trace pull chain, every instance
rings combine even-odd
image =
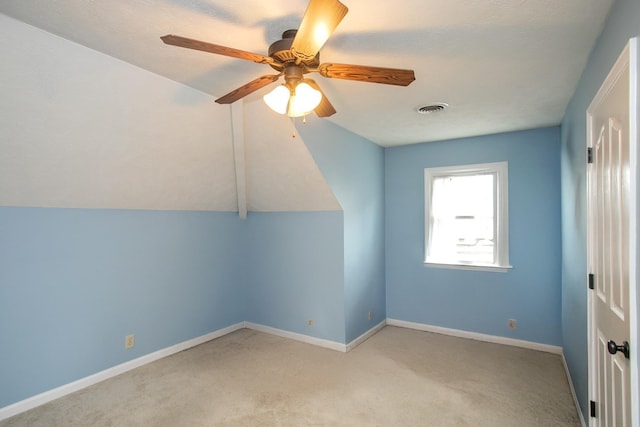
[[[292,138],[296,138],[297,133],[296,135],[295,119],[296,119],[295,117],[291,117],[292,127]],[[304,115],[302,120],[302,124],[306,124],[306,115]]]

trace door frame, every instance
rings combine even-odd
[[[630,232],[629,253],[629,305],[630,326],[631,414],[631,426],[640,425],[640,366],[639,362],[640,334],[638,327],[640,300],[638,269],[638,257],[639,239],[638,232],[640,208],[638,204],[640,200],[638,181],[639,174],[638,167],[640,163],[638,146],[640,142],[639,138],[640,108],[638,104],[640,97],[639,65],[638,60],[640,54],[639,37],[630,39],[590,104],[586,111],[587,125],[587,147],[593,147],[597,135],[591,133],[592,111],[604,98],[625,68],[629,66],[629,141],[630,171],[629,228]],[[590,400],[596,400],[597,378],[596,340],[593,311],[595,299],[592,291],[587,292],[588,350],[588,392]],[[593,242],[592,228],[593,220],[591,212],[587,209],[587,268],[591,272],[591,249]],[[592,197],[592,188],[591,175],[587,169],[587,208]],[[587,424],[595,426],[595,418],[589,418]]]

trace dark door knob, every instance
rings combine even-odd
[[[624,340],[622,345],[617,345],[615,341],[609,339],[608,344],[608,350],[610,354],[614,355],[619,351],[623,353],[625,357],[625,358],[629,359],[630,357],[630,347],[628,342]]]

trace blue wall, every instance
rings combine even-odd
[[[343,280],[343,212],[293,212],[263,213],[249,212],[246,222],[246,226],[242,231],[246,246],[240,273],[246,288],[246,299],[243,320],[280,329],[343,343],[345,342]],[[307,325],[308,319],[315,320],[312,328]]]
[[[0,211],[0,336],[2,340],[2,363],[0,367],[0,408],[152,352],[245,320],[333,341],[345,343],[343,275],[343,212],[250,213],[246,221],[241,221],[235,213],[21,208],[2,207]],[[131,350],[124,350],[124,336],[132,333],[136,334],[136,346]],[[310,317],[316,324],[311,329],[305,324]]]
[[[550,128],[407,146],[386,149],[386,272],[387,314],[389,318],[555,345],[561,345],[560,310],[560,169],[559,159],[560,128]],[[514,268],[505,273],[432,268],[424,266],[424,167],[508,161],[509,179],[510,262]],[[510,330],[506,324],[509,318],[517,320],[518,329]]]
[[[595,46],[562,122],[562,140],[561,157],[562,179],[562,239],[563,245],[562,284],[562,320],[564,353],[571,375],[583,415],[587,420],[588,399],[587,330],[587,289],[585,283],[587,273],[586,244],[586,110],[613,65],[627,43],[629,38],[640,35],[640,0],[617,0],[612,8],[604,29]]]
[[[350,342],[386,318],[385,296],[384,235],[384,149],[363,138],[345,130],[325,120],[309,118],[307,124],[299,127],[299,131],[314,158],[344,211],[344,306],[346,322],[346,342]],[[373,311],[373,318],[369,320],[367,314]]]
[[[237,308],[242,305],[242,294],[234,276],[243,263],[237,237],[241,221],[232,213],[20,208],[2,207],[0,211],[0,334],[2,338],[2,362],[0,366],[0,407],[4,406],[146,354],[244,320]],[[136,334],[136,344],[132,350],[124,350],[124,336],[132,333]]]

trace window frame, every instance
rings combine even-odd
[[[424,264],[429,267],[483,271],[505,272],[513,267],[509,264],[509,229],[508,206],[508,161],[499,162],[424,168],[425,210],[424,214],[425,224],[424,255]],[[496,238],[494,244],[495,262],[491,264],[458,261],[453,263],[428,261],[429,255],[430,239],[433,222],[433,216],[431,212],[433,179],[450,176],[465,176],[478,174],[495,174],[494,198],[495,202],[494,209],[494,217]]]

